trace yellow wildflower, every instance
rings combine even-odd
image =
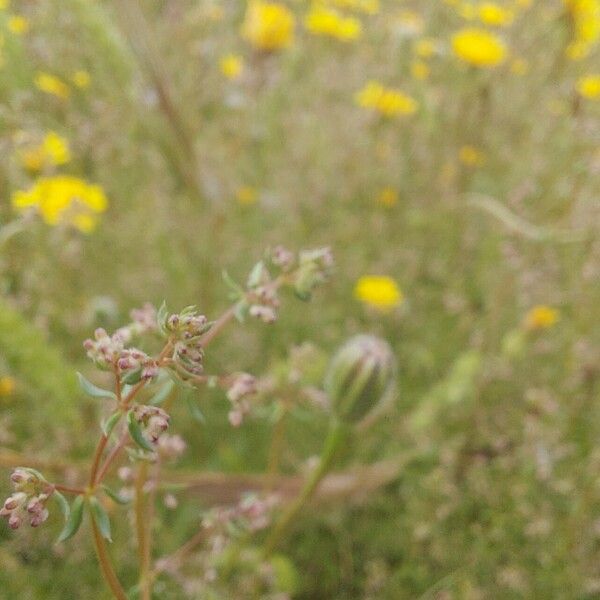
[[[358,105],[364,108],[372,109],[387,117],[399,115],[409,115],[415,113],[418,107],[418,103],[411,97],[397,89],[387,88],[377,81],[370,81],[356,94],[355,98]]]
[[[398,192],[394,188],[386,187],[382,188],[376,198],[376,202],[388,208],[395,206],[398,202]]]
[[[342,41],[351,41],[360,38],[362,34],[362,26],[360,21],[353,17],[344,17],[334,10],[318,5],[314,5],[306,16],[304,21],[306,29],[314,35],[320,35],[332,37]]]
[[[419,57],[424,58],[429,58],[433,56],[437,53],[438,48],[437,41],[433,38],[422,38],[416,42],[414,47],[414,51]]]
[[[388,276],[383,276],[367,275],[359,278],[355,285],[354,292],[355,298],[367,305],[384,312],[389,311],[401,304],[404,297],[395,280]]]
[[[5,10],[7,7],[8,9],[9,0],[0,0],[0,10]]]
[[[485,162],[485,157],[482,151],[475,147],[471,145],[465,145],[460,148],[459,153],[459,158],[460,162],[469,167],[475,167],[483,165]]]
[[[228,54],[220,58],[219,67],[223,75],[229,79],[236,79],[240,77],[243,71],[244,63],[241,56],[234,54]]]
[[[41,170],[46,166],[57,166],[65,164],[71,160],[70,150],[68,141],[54,132],[49,132],[40,145],[25,149],[19,153],[23,166],[30,171],[37,171]]]
[[[245,185],[239,187],[236,192],[236,196],[237,200],[240,205],[251,205],[256,203],[258,199],[258,194],[256,189],[250,186]]]
[[[16,388],[16,382],[14,378],[10,376],[0,376],[0,397],[6,397],[11,396],[14,392]]]
[[[556,324],[560,318],[560,314],[557,309],[544,305],[538,305],[529,310],[525,317],[524,322],[526,329],[531,330],[537,330],[550,328]]]
[[[18,191],[13,194],[12,199],[13,206],[20,211],[31,209],[36,209],[47,224],[54,226],[61,224],[70,224],[86,234],[93,230],[97,221],[97,215],[107,209],[108,201],[101,187],[97,185],[91,185],[81,179],[69,176],[56,176],[52,177],[40,177],[28,191]]]
[[[597,44],[600,39],[600,0],[564,0],[565,5],[571,20],[574,33],[574,38],[571,43],[567,48],[567,56],[573,60],[580,60],[589,55],[593,47]]]
[[[514,13],[510,10],[492,2],[483,2],[478,6],[479,18],[485,25],[500,27],[505,27],[510,25],[514,19]]]
[[[411,73],[414,78],[418,80],[425,80],[429,76],[430,70],[429,66],[425,62],[421,61],[413,61],[411,65]]]
[[[507,52],[506,47],[502,41],[495,35],[483,29],[470,28],[461,30],[455,34],[452,39],[452,45],[455,55],[464,61],[474,66],[481,67],[495,67],[501,64],[505,60]]]
[[[600,74],[590,74],[579,79],[576,87],[579,94],[587,99],[600,100]]]
[[[294,37],[295,18],[292,12],[284,5],[274,2],[264,2],[260,0],[252,0],[248,5],[242,29],[242,35],[253,45],[260,50],[273,51],[288,47],[292,44]]]
[[[91,80],[90,74],[84,70],[78,70],[71,76],[71,80],[75,86],[81,89],[86,89],[90,86]]]
[[[29,29],[30,25],[28,20],[21,16],[17,15],[13,15],[8,18],[7,25],[8,29],[15,35],[22,35],[26,33]]]
[[[70,94],[70,89],[68,85],[59,78],[47,73],[41,72],[36,75],[35,84],[40,90],[48,94],[53,95],[61,99],[67,99]]]

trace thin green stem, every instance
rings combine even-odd
[[[312,496],[321,481],[331,467],[337,452],[341,444],[346,437],[347,429],[345,425],[335,420],[332,424],[322,452],[318,467],[313,471],[305,483],[300,493],[296,499],[287,509],[277,523],[266,540],[263,552],[266,557],[270,556],[280,542],[284,534],[304,506]]]
[[[91,521],[95,548],[101,571],[106,581],[114,596],[118,600],[127,600],[127,596],[119,581],[114,569],[104,541],[92,514]]]

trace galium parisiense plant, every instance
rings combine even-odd
[[[224,388],[231,405],[229,419],[232,426],[239,426],[259,392],[256,377],[246,373],[206,374],[203,360],[208,347],[233,319],[242,321],[248,316],[270,323],[275,320],[280,306],[279,293],[282,288],[291,288],[300,299],[308,301],[314,288],[329,277],[334,263],[327,247],[296,254],[278,246],[252,268],[245,286],[239,285],[224,273],[224,278],[231,290],[233,305],[214,321],[209,321],[194,305],[172,314],[164,304],[157,311],[149,304],[132,312],[132,322],[111,334],[100,328],[83,345],[97,368],[112,375],[113,389],[99,388],[79,373],[79,380],[84,393],[110,403],[108,414],[101,422],[98,442],[90,462],[87,482],[78,488],[47,480],[39,471],[28,467],[17,467],[10,477],[15,490],[0,510],[13,530],[27,522],[35,528],[48,520],[52,500],[60,506],[66,520],[57,542],[64,542],[77,533],[85,516],[89,519],[94,545],[101,571],[114,597],[121,600],[129,597],[118,577],[105,544],[111,541],[112,524],[105,506],[106,498],[120,504],[133,503],[139,559],[139,583],[133,588],[143,600],[151,598],[154,582],[159,573],[171,571],[186,558],[187,550],[209,535],[213,548],[224,548],[229,532],[244,530],[247,536],[268,526],[277,502],[276,493],[265,497],[247,496],[234,508],[216,509],[205,518],[197,541],[192,539],[177,552],[152,564],[151,497],[148,492],[149,469],[178,455],[186,447],[180,436],[167,433],[172,424],[165,401],[176,386],[192,387],[207,386]],[[260,560],[268,560],[295,518],[332,465],[337,450],[357,422],[368,418],[393,392],[395,376],[394,359],[388,344],[371,336],[359,336],[349,341],[332,359],[325,384],[329,405],[331,427],[319,464],[308,477],[299,495],[282,514],[267,537],[262,550],[245,555],[248,564],[257,571]],[[121,480],[132,483],[131,495],[114,491],[104,483],[116,465],[116,460],[126,451],[133,466],[118,469]],[[162,347],[157,353],[148,353],[133,345],[147,336],[158,338]],[[212,568],[208,558],[203,565],[208,570]]]

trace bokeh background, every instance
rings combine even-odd
[[[214,368],[262,373],[284,367],[292,347],[311,342],[307,362],[330,353],[351,334],[364,331],[381,335],[395,348],[400,372],[400,390],[393,411],[353,441],[345,465],[399,462],[395,472],[366,496],[354,494],[318,510],[307,510],[283,549],[294,598],[379,599],[600,598],[600,326],[600,2],[596,0],[418,0],[282,0],[278,4],[237,0],[0,0],[0,454],[3,497],[9,494],[9,468],[29,456],[61,471],[84,462],[97,436],[97,404],[80,397],[72,371],[93,373],[80,344],[99,325],[115,330],[135,306],[165,301],[175,309],[194,303],[213,319],[229,305],[222,270],[241,280],[266,249],[281,243],[292,249],[331,246],[336,258],[335,276],[307,305],[286,297],[279,320],[269,327],[253,322],[231,328],[207,358]],[[61,523],[55,516],[39,531],[12,531],[0,523],[1,598],[100,598],[104,592],[86,535],[60,547],[52,545]],[[198,397],[208,423],[199,426],[176,407],[173,420],[189,445],[182,463],[188,470],[249,474],[265,472],[273,426],[258,414],[236,430],[228,424],[224,395],[209,390]],[[289,417],[280,470],[292,474],[319,451],[325,427],[316,411],[309,418]],[[157,538],[157,555],[175,548],[192,533],[208,500],[199,493],[183,499],[176,511],[159,508],[164,526]],[[131,579],[136,565],[123,514],[113,552],[123,579]],[[161,598],[195,597],[167,578],[157,588]]]

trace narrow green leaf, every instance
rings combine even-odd
[[[263,261],[258,261],[260,262],[256,263],[249,274],[247,284],[248,288],[254,288],[263,283],[265,275],[268,273]]]
[[[52,495],[58,503],[64,516],[65,522],[67,522],[70,514],[70,508],[69,504],[64,495],[59,492],[55,490]]]
[[[168,398],[175,386],[174,382],[171,380],[167,380],[163,385],[150,400],[148,404],[155,405],[160,405]]]
[[[106,485],[101,485],[102,489],[106,494],[111,499],[118,504],[123,505],[129,504],[130,500],[121,496],[117,493],[112,490]]]
[[[108,398],[116,400],[116,397],[114,393],[110,391],[101,388],[92,383],[88,380],[80,373],[78,371],[77,375],[80,387],[87,394],[92,397],[99,398]]]
[[[168,333],[166,329],[166,321],[168,317],[168,311],[167,306],[165,301],[163,301],[160,307],[157,312],[157,322],[159,329],[163,335],[167,335]]]
[[[96,497],[92,496],[89,500],[92,516],[97,525],[102,536],[110,542],[112,542],[110,520],[106,511]]]
[[[241,286],[235,282],[226,270],[222,270],[222,277],[225,283],[231,291],[230,299],[234,300],[241,299],[244,295],[245,292]]]
[[[101,423],[101,428],[104,434],[108,438],[110,436],[116,425],[119,421],[122,415],[123,414],[119,411],[109,416],[106,420]]]
[[[29,473],[41,481],[44,482],[46,481],[45,477],[37,470],[30,467],[17,467],[17,469],[25,471]]]
[[[78,495],[72,503],[70,513],[64,527],[59,536],[56,543],[60,543],[69,539],[75,535],[79,529],[82,521],[83,513],[83,507],[84,501],[83,496]]]
[[[135,419],[133,411],[129,411],[127,416],[128,428],[130,435],[133,441],[139,446],[147,451],[154,452],[154,448],[149,441],[144,438],[142,431],[138,423]]]
[[[122,379],[122,383],[129,385],[137,384],[141,380],[142,370],[141,368],[132,371],[126,374]]]
[[[207,424],[206,423],[206,419],[204,415],[192,398],[191,395],[187,395],[183,398],[192,417],[198,422],[203,425]]]

